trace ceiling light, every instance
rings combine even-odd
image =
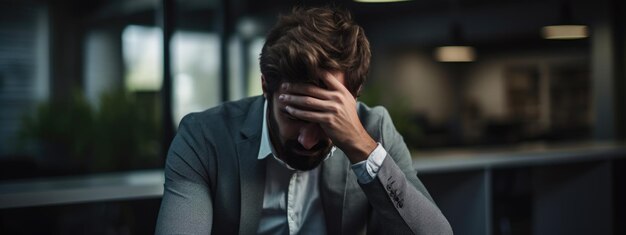
[[[543,38],[548,39],[579,39],[588,37],[588,30],[587,26],[583,25],[551,25],[549,26],[544,26],[542,29],[542,34]]]
[[[575,23],[572,16],[572,8],[571,3],[567,0],[562,0],[560,7],[559,18],[559,22],[555,24],[542,27],[541,32],[542,37],[546,39],[557,39],[561,40],[574,39],[580,39],[589,37],[589,32],[587,26],[583,24]]]
[[[449,42],[439,47],[435,48],[434,55],[436,61],[443,62],[471,62],[476,60],[476,52],[475,48],[468,45],[465,39],[462,26],[459,22],[463,22],[459,17],[459,5],[457,1],[450,1],[451,13],[451,23],[449,27]]]
[[[476,60],[476,53],[474,48],[469,46],[443,46],[435,49],[434,55],[436,60],[442,62],[470,62]]]
[[[368,3],[385,3],[400,2],[411,1],[409,0],[354,0],[355,2]]]

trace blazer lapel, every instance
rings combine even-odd
[[[264,99],[260,98],[252,104],[245,121],[241,129],[242,139],[237,145],[237,149],[240,172],[240,196],[241,204],[240,225],[239,234],[255,234],[258,228],[262,210],[265,183],[266,161],[257,159],[261,136],[261,128],[263,117],[263,103]]]
[[[322,172],[320,182],[320,193],[324,210],[328,234],[341,234],[342,231],[344,203],[346,191],[347,172],[350,165],[346,156],[341,150],[337,149],[332,157],[323,162],[322,166]]]

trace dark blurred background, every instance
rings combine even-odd
[[[179,122],[185,114],[210,108],[223,102],[261,94],[258,58],[265,34],[276,20],[279,13],[285,13],[295,6],[335,5],[350,10],[370,40],[373,55],[370,73],[361,102],[386,106],[417,161],[447,159],[451,152],[480,157],[486,152],[502,154],[551,149],[555,146],[586,150],[585,146],[610,145],[610,151],[622,151],[626,128],[625,20],[626,4],[620,0],[421,0],[379,3],[371,3],[348,0],[331,1],[243,0],[0,0],[0,197],[6,200],[0,210],[0,234],[152,234],[160,200],[159,193],[128,193],[136,184],[127,184],[129,175],[157,175],[156,186],[162,186],[161,171],[167,149]],[[539,174],[536,169],[517,168],[489,173],[487,228],[483,230],[454,230],[458,234],[515,234],[542,233],[531,210]],[[623,203],[613,199],[625,195],[622,189],[610,186],[623,183],[621,152],[608,166],[610,208],[602,211],[610,221],[607,233],[626,232],[618,219],[624,217]],[[107,187],[122,187],[120,197],[98,197],[102,184],[97,183],[104,176]],[[467,178],[464,172],[449,175],[440,183],[435,175],[425,175],[425,184],[455,183],[454,177]],[[82,199],[66,199],[64,189],[89,190]],[[12,204],[7,200],[31,193],[33,203]],[[41,202],[37,198],[46,193],[59,193],[59,201]]]

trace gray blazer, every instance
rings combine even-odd
[[[156,234],[255,234],[258,228],[262,209],[265,179],[266,160],[258,160],[257,156],[260,145],[264,97],[258,96],[224,104],[206,111],[187,115],[181,122],[178,132],[170,147],[165,165],[165,188],[156,228]],[[419,179],[412,165],[411,156],[402,138],[395,129],[387,111],[381,107],[370,108],[359,102],[357,112],[365,128],[374,139],[381,143],[388,154],[374,180],[367,184],[359,184],[355,175],[350,168],[350,163],[344,153],[339,149],[321,165],[320,193],[329,234],[453,234],[449,223],[437,207]]]

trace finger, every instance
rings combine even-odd
[[[309,110],[328,111],[332,111],[334,106],[332,102],[315,98],[315,97],[284,94],[280,94],[278,99],[288,105],[298,107]]]
[[[285,106],[285,111],[286,111],[291,115],[296,118],[306,121],[316,123],[324,124],[328,123],[329,119],[329,118],[328,114],[320,112],[305,110],[296,108],[292,106]]]
[[[330,72],[326,72],[326,75],[321,78],[323,79],[321,79],[324,83],[330,90],[347,91],[348,91],[346,87],[339,81],[337,77]]]
[[[302,95],[309,96],[321,99],[326,100],[330,99],[332,96],[332,92],[320,87],[311,84],[299,83],[283,83],[283,90],[287,93],[298,94]]]

